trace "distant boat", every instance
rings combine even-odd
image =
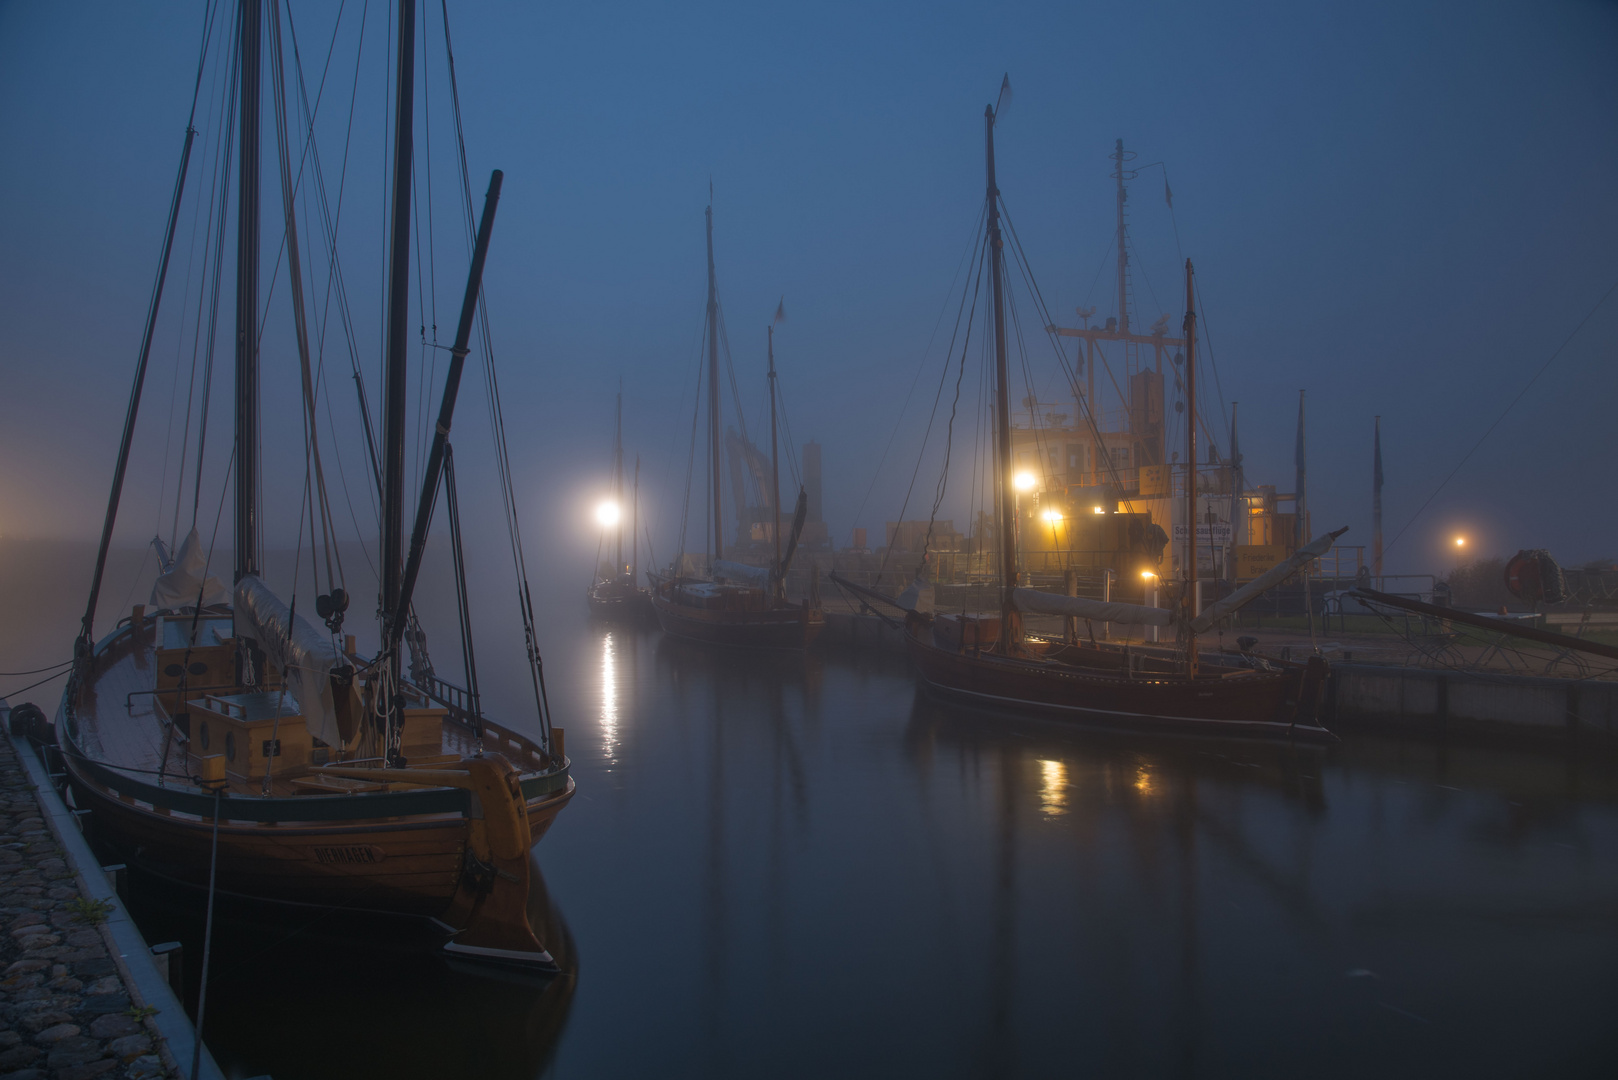
[[[842,587],[904,609],[907,647],[924,689],[933,695],[990,709],[1137,730],[1325,741],[1336,738],[1317,721],[1328,669],[1318,655],[1302,663],[1266,661],[1235,654],[1198,655],[1196,635],[1328,549],[1339,530],[1298,551],[1291,559],[1194,617],[1190,609],[1196,578],[1195,529],[1188,529],[1187,570],[1175,610],[1054,595],[1018,586],[1017,517],[1014,507],[1000,209],[994,158],[995,108],[986,109],[987,243],[991,276],[997,386],[994,423],[998,508],[1000,612],[991,616],[934,612],[930,586],[918,581],[899,601],[837,579]],[[1180,627],[1181,644],[1176,648],[1070,641],[1025,634],[1022,615],[1034,612],[1095,621]],[[1187,260],[1185,332],[1189,415],[1194,417],[1194,313],[1191,266]],[[1196,462],[1196,424],[1188,423],[1188,462]],[[1187,483],[1188,521],[1195,520],[1195,484]]]
[[[707,332],[708,435],[711,465],[710,492],[713,548],[708,554],[708,578],[684,575],[678,563],[666,574],[650,574],[653,607],[663,631],[688,639],[737,647],[803,648],[811,644],[825,626],[813,575],[807,600],[795,604],[786,597],[785,578],[807,517],[807,494],[800,486],[789,540],[783,552],[781,540],[779,465],[776,431],[776,377],[773,359],[773,322],[769,330],[768,373],[770,391],[773,534],[774,556],[769,567],[757,567],[724,557],[722,498],[722,464],[718,345],[719,309],[713,250],[713,207],[706,209],[708,269]]]
[[[604,575],[598,571],[587,593],[587,603],[592,616],[622,622],[650,621],[655,618],[648,591],[638,585],[638,495],[639,461],[637,456],[629,514],[629,529],[631,537],[631,561],[624,563],[623,451],[622,438],[622,394],[620,390],[616,400],[613,460],[612,501],[603,506],[612,520],[602,524],[613,531],[614,562],[612,573]]]
[[[380,652],[367,659],[341,631],[348,597],[330,563],[336,543],[319,462],[291,161],[282,123],[288,112],[278,4],[240,0],[233,71],[241,72],[234,444],[234,588],[207,575],[207,556],[195,528],[166,567],[151,598],[97,642],[91,629],[129,454],[162,286],[153,299],[74,668],[54,725],[36,725],[35,738],[57,744],[72,796],[100,842],[134,867],[183,884],[254,899],[422,917],[445,931],[445,950],[460,959],[554,969],[552,958],[526,919],[531,851],[575,793],[560,731],[550,726],[517,539],[520,595],[535,690],[535,738],[483,716],[473,663],[449,431],[503,176],[493,172],[476,235],[460,319],[411,533],[404,532],[410,282],[415,0],[399,1],[386,367],[382,451],[365,432],[381,495]],[[319,483],[281,514],[307,523],[308,566],[316,560],[315,521],[321,522],[327,589],[313,604],[279,598],[261,576],[259,369],[259,199],[261,40],[269,36],[286,232],[281,264],[289,278],[303,384],[304,465],[290,487],[313,475]],[[433,673],[411,601],[436,500],[442,490],[448,507],[469,686],[456,687]],[[166,267],[186,172],[183,161],[163,259]],[[297,431],[300,417],[280,417],[276,429]]]

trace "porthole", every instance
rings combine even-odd
[[[225,739],[225,753],[228,761],[234,762],[236,749],[234,732],[227,732]]]
[[[210,733],[208,723],[204,720],[199,727],[199,742],[202,749],[207,750],[210,746]]]
[[[195,676],[200,676],[206,674],[208,670],[206,663],[200,661],[191,663],[188,669],[190,673]]]
[[[165,666],[164,671],[165,676],[172,678],[176,678],[180,676],[184,670],[180,664],[176,663],[172,663]]]

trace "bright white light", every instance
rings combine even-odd
[[[1143,571],[1141,575],[1143,579],[1149,580],[1156,577],[1154,573],[1147,571]]]
[[[1020,491],[1030,491],[1036,486],[1036,478],[1032,473],[1026,472],[1015,474],[1014,481],[1015,488]]]
[[[1062,513],[1058,510],[1054,508],[1048,508],[1042,512],[1042,516],[1045,521],[1054,525],[1063,519]]]
[[[615,525],[619,522],[621,515],[620,507],[614,502],[609,500],[598,505],[595,512],[597,522],[604,527],[610,527]]]
[[[1105,510],[1103,506],[1097,506],[1093,507],[1093,512],[1098,515],[1105,514]]]
[[[1457,547],[1463,547],[1466,542],[1464,537],[1456,537],[1454,542]]]

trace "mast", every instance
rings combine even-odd
[[[713,250],[713,213],[711,203],[706,210],[707,255],[708,261],[708,295],[707,306],[710,458],[712,463],[711,494],[713,517],[713,559],[723,558],[722,471],[720,432],[720,398],[718,384],[718,302]]]
[[[776,375],[773,359],[773,322],[768,328],[768,377],[770,396],[772,483],[772,503],[774,515],[774,524],[773,531],[775,551],[775,568],[779,576],[781,568],[781,545],[780,534],[781,522],[776,409]]]
[[[1198,614],[1194,609],[1197,575],[1196,426],[1195,369],[1195,317],[1192,262],[1187,258],[1185,268],[1186,296],[1186,312],[1183,325],[1185,352],[1187,411],[1187,472],[1186,481],[1187,561],[1185,615],[1188,622]],[[1189,677],[1196,678],[1198,665],[1196,635],[1187,630],[1187,669]]]
[[[638,537],[639,533],[638,516],[638,482],[640,467],[638,453],[635,462],[632,502],[632,520],[631,524],[632,558],[630,569],[630,577],[632,586],[638,579]]]
[[[398,610],[401,585],[406,417],[409,264],[413,122],[414,0],[398,0],[395,148],[391,222],[387,347],[385,372],[382,543],[382,619],[384,626],[402,623]]]
[[[236,322],[235,485],[235,581],[259,571],[257,495],[260,404],[259,399],[257,314],[260,225],[259,219],[261,39],[262,15],[261,0],[241,0],[239,41],[241,90],[239,158]]]
[[[1016,583],[1017,521],[1011,438],[1002,266],[1003,248],[1000,226],[994,152],[995,107],[987,106],[985,112],[986,140],[986,187],[988,239],[990,250],[996,357],[996,428],[999,481],[1001,490],[1000,511],[1002,611],[1002,632],[996,647],[998,651],[1006,651],[1012,635],[1012,590]]]
[[[624,516],[621,512],[623,488],[622,413],[622,395],[620,387],[616,400],[616,410],[614,452],[613,495],[615,503],[620,509],[616,531],[614,579],[623,573],[623,548]]]
[[[1375,418],[1374,441],[1373,494],[1372,506],[1373,534],[1372,573],[1378,589],[1383,589],[1382,491],[1384,479],[1380,441],[1380,415]]]
[[[1116,229],[1118,302],[1119,306],[1119,331],[1127,335],[1130,331],[1127,297],[1127,270],[1128,262],[1125,221],[1125,205],[1127,198],[1125,183],[1126,154],[1121,138],[1116,140],[1114,159],[1119,167],[1113,176],[1116,180],[1116,206],[1117,224]]]

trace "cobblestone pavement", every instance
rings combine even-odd
[[[9,740],[0,737],[0,934],[0,1080],[88,1080],[92,1078],[140,1080],[172,1076],[153,1047],[157,1036],[140,1009],[132,1008],[130,996],[109,953],[96,902],[82,896],[60,849],[42,816],[33,790]]]

